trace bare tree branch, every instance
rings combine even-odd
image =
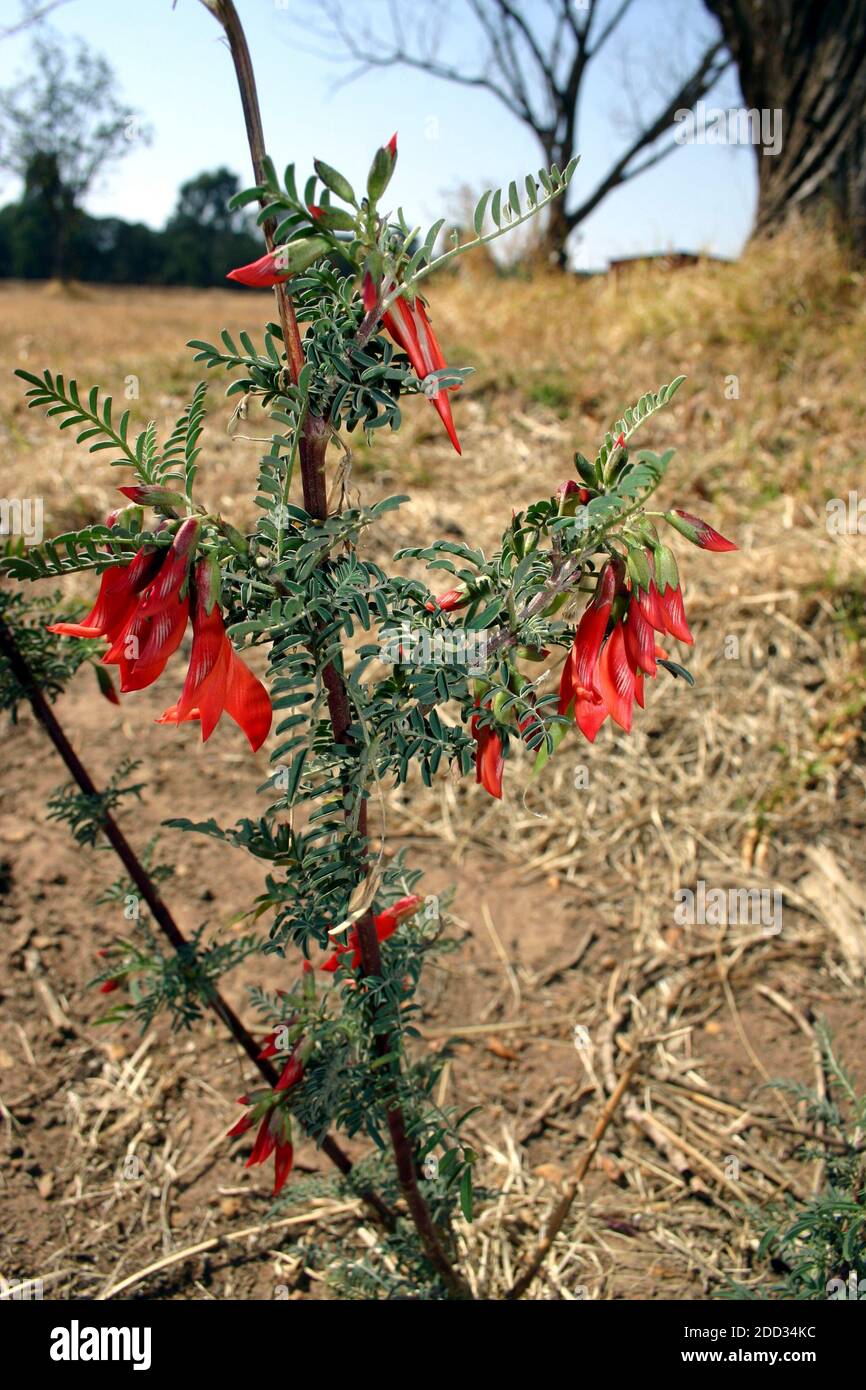
[[[365,24],[359,0],[321,0],[316,9],[329,20],[331,41],[336,37],[344,55],[355,61],[352,77],[368,69],[402,65],[460,85],[489,91],[536,136],[548,164],[564,167],[576,152],[580,99],[587,67],[619,28],[634,0],[591,0],[578,8],[573,0],[546,0],[544,7],[521,0],[461,0],[477,27],[483,53],[470,65],[442,56],[440,45],[447,22],[441,6],[436,9],[437,25],[426,31],[423,6],[419,17],[395,0],[389,0],[390,32],[385,35]],[[669,143],[657,151],[653,148],[672,124],[679,108],[690,107],[714,85],[731,60],[723,52],[723,41],[715,39],[705,50],[684,79],[673,82],[678,88],[651,120],[641,126],[624,153],[619,156],[595,190],[578,208],[551,207],[547,227],[547,246],[561,264],[565,264],[565,242],[572,231],[613,189],[667,157],[677,146]],[[472,51],[474,34],[460,46]]]
[[[633,2],[633,0],[622,0],[605,26],[597,41],[590,50],[590,56],[597,54],[618,26]],[[588,45],[590,37],[588,22],[586,30],[585,39]],[[590,19],[595,12],[594,8],[590,13]]]
[[[725,51],[723,42],[719,40],[708,49],[697,69],[682,85],[652,122],[641,131],[589,197],[566,216],[572,229],[585,219],[613,189],[644,172],[676,149],[676,142],[670,143],[630,170],[629,165],[641,151],[651,146],[669,129],[678,110],[689,109],[714,86],[731,61]]]
[[[9,38],[47,17],[51,13],[65,4],[69,3],[69,0],[47,0],[49,2],[36,7],[32,4],[25,5],[25,11],[19,20],[10,26],[0,29],[0,40]]]

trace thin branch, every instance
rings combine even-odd
[[[14,36],[32,25],[37,23],[63,5],[69,3],[69,0],[51,0],[38,9],[33,9],[28,13],[24,14],[20,20],[8,27],[0,29],[0,41]]]
[[[594,57],[600,50],[618,26],[633,2],[633,0],[622,0],[612,15],[589,52],[589,56]],[[585,41],[589,42],[589,21],[586,27]],[[593,9],[590,18],[595,11]]]
[[[344,46],[348,54],[360,64],[359,72],[402,64],[413,69],[426,72],[435,77],[472,88],[488,90],[500,100],[512,114],[522,121],[532,120],[532,114],[516,96],[484,72],[466,72],[454,65],[439,61],[431,51],[415,55],[397,40],[386,50],[384,41],[374,35],[369,42],[379,46],[367,46],[364,35],[359,40],[355,24],[346,25],[343,21],[339,5],[329,4],[324,7],[333,27],[333,32]]]

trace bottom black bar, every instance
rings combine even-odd
[[[466,1364],[472,1347],[488,1377],[499,1356],[507,1356],[517,1331],[528,1370],[537,1356],[540,1371],[548,1362],[551,1343],[532,1334],[555,1335],[561,1354],[568,1348],[586,1371],[589,1352],[605,1361],[608,1373],[637,1370],[667,1375],[677,1367],[693,1377],[714,1366],[734,1370],[759,1366],[767,1376],[799,1366],[824,1378],[858,1359],[863,1345],[866,1290],[845,1289],[823,1302],[526,1302],[501,1306],[508,1323],[498,1324],[497,1304],[454,1303],[436,1314],[436,1346],[460,1348],[460,1362]],[[378,1340],[390,1356],[409,1332],[425,1334],[426,1315],[409,1307],[382,1317],[357,1303],[278,1299],[258,1302],[133,1300],[104,1303],[40,1301],[22,1289],[20,1298],[6,1292],[0,1303],[0,1319],[6,1352],[25,1355],[29,1371],[53,1384],[85,1373],[89,1380],[101,1373],[151,1375],[193,1366],[197,1373],[215,1372],[223,1382],[231,1373],[261,1375],[262,1357],[273,1369],[293,1363],[299,1349],[332,1346],[335,1315],[350,1339],[357,1324],[359,1342],[341,1340],[343,1349],[356,1345],[370,1366]],[[453,1331],[460,1341],[442,1343],[442,1333]],[[315,1339],[319,1331],[329,1333],[327,1342]],[[409,1359],[404,1371],[414,1374]]]

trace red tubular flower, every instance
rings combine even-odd
[[[273,1030],[263,1042],[262,1048],[258,1055],[258,1059],[269,1059],[278,1055],[280,1050],[277,1046],[277,1030]]]
[[[654,629],[647,620],[633,594],[628,610],[627,619],[624,625],[624,638],[629,661],[633,669],[654,677],[657,672]]]
[[[374,917],[374,924],[377,941],[382,942],[390,937],[401,923],[417,913],[422,904],[422,898],[417,895],[409,895],[400,899],[389,908]],[[349,932],[346,942],[338,946],[329,958],[320,968],[323,972],[334,973],[340,964],[343,956],[351,952],[352,956],[350,964],[352,970],[356,970],[362,963],[362,954],[358,930],[354,926]],[[307,961],[304,968],[312,968]]]
[[[422,381],[435,371],[445,369],[446,363],[419,295],[411,303],[401,295],[383,315],[383,325],[397,344],[407,355],[417,376]],[[448,389],[439,389],[428,398],[439,414],[455,450],[459,455],[462,451],[454,425]]]
[[[270,1110],[262,1118],[253,1148],[245,1166],[249,1168],[258,1164],[265,1162],[276,1147],[276,1138],[271,1128],[272,1110]]]
[[[271,1196],[277,1196],[284,1185],[292,1170],[294,1153],[291,1141],[283,1142],[277,1141],[275,1153],[275,1181]]]
[[[276,1091],[286,1091],[302,1081],[304,1073],[303,1061],[297,1056],[298,1048],[296,1047],[285,1065],[275,1088]]]
[[[575,721],[583,734],[590,742],[594,742],[596,737],[608,714],[608,710],[602,698],[593,690],[586,690],[579,688],[576,693],[574,705],[574,713]]]
[[[203,742],[209,738],[224,712],[245,732],[253,752],[259,748],[269,732],[272,718],[270,697],[264,687],[235,652],[227,635],[219,606],[214,601],[209,614],[206,608],[210,578],[208,562],[202,559],[196,569],[195,598],[192,611],[193,643],[187,676],[178,702],[163,712],[156,722],[177,724],[198,719],[201,723]]]
[[[121,985],[121,980],[117,978],[113,978],[106,981],[101,984],[99,990],[100,994],[107,994],[116,991]]]
[[[488,793],[498,799],[502,798],[502,783],[504,767],[504,751],[501,737],[494,727],[481,724],[478,716],[473,716],[470,723],[471,732],[477,743],[475,759],[476,769],[476,782],[484,787]]]
[[[228,272],[226,277],[244,285],[257,288],[271,287],[290,278],[290,273],[286,268],[285,247],[277,247],[272,251],[268,252],[253,262]]]
[[[665,630],[678,640],[690,645],[694,640],[686,620],[677,564],[673,553],[667,546],[661,545],[655,551],[655,564],[656,582]]]
[[[559,697],[559,714],[570,714],[591,743],[609,714],[627,733],[631,728],[635,701],[643,709],[645,677],[657,674],[657,659],[666,655],[655,643],[654,625],[646,615],[651,611],[661,630],[669,630],[669,605],[678,589],[666,583],[664,603],[653,579],[644,590],[632,579],[633,589],[626,587],[624,567],[611,565],[609,572],[600,573],[598,588],[583,617],[561,675]],[[671,579],[673,558],[669,553],[660,560],[659,570],[666,581]],[[608,631],[612,611],[616,616]]]
[[[688,626],[685,614],[683,598],[681,587],[677,585],[668,588],[659,596],[665,616],[665,622],[667,631],[678,640],[690,645],[695,641]]]
[[[227,1132],[226,1137],[236,1137],[241,1136],[247,1132],[252,1126],[254,1122],[251,1114],[246,1114],[233,1126]]]
[[[595,674],[595,687],[611,717],[627,732],[631,730],[635,692],[635,672],[629,661],[625,640],[623,623],[619,621],[615,625],[600,654]]]
[[[255,752],[267,738],[273,713],[268,693],[231,646],[218,605],[209,591],[212,580],[209,560],[198,561],[192,588],[193,600],[180,592],[188,580],[200,523],[191,517],[180,525],[169,549],[142,548],[127,565],[112,566],[103,573],[95,606],[80,624],[51,624],[49,631],[81,638],[106,638],[110,644],[102,663],[119,667],[121,689],[124,693],[145,688],[158,679],[183,637],[191,610],[193,623],[193,647],[190,665],[179,702],[159,716],[158,723],[177,723],[193,719],[201,719],[203,739],[207,739],[224,712],[240,726]]]
[[[194,554],[201,523],[195,518],[191,517],[182,522],[152,584],[143,595],[138,607],[138,615],[143,618],[152,617],[169,607],[179,598],[180,592],[187,578],[191,561]]]
[[[78,624],[60,623],[48,626],[50,632],[81,638],[113,637],[121,630],[137,603],[137,595],[159,567],[160,555],[154,548],[140,549],[128,565],[113,566],[103,571],[97,598],[92,611]]]
[[[395,132],[387,143],[386,147],[391,156],[392,160],[396,160],[397,154],[397,132]]]
[[[142,616],[140,605],[133,611],[127,623],[103,657],[103,664],[119,666],[121,691],[125,693],[148,687],[161,675],[170,657],[180,644],[186,628],[189,610],[188,598],[180,600],[175,597],[174,602],[151,620]]]
[[[261,1119],[254,1144],[245,1166],[249,1168],[265,1162],[273,1153],[275,1161],[275,1180],[272,1195],[276,1196],[285,1184],[293,1165],[293,1155],[291,1116],[286,1105],[271,1102]],[[239,1120],[227,1133],[227,1137],[238,1137],[248,1132],[255,1123],[253,1110]],[[240,1104],[249,1104],[249,1097],[240,1097]]]
[[[615,596],[621,586],[624,569],[622,561],[618,557],[605,563],[598,577],[596,592],[590,601],[579,623],[574,643],[575,663],[574,674],[575,684],[586,690],[593,689],[592,676],[598,660]]]

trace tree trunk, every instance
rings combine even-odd
[[[754,233],[775,231],[793,210],[832,210],[843,233],[861,254],[866,255],[866,3],[862,0],[705,0],[708,9],[720,22],[726,42],[736,62],[745,106],[758,111],[782,111],[781,149],[774,155],[756,146],[760,195]]]
[[[566,242],[572,228],[564,206],[564,198],[561,196],[553,201],[547,211],[547,220],[541,245],[541,251],[544,261],[548,264],[563,269],[567,268],[568,258]]]

